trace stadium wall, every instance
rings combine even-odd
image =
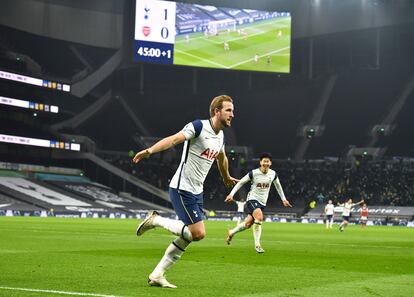
[[[68,0],[52,0],[48,1],[38,0],[2,0],[0,4],[0,24],[38,35],[100,47],[119,48],[123,43],[124,31],[133,30],[124,27],[124,14],[126,19],[133,18],[132,7],[133,1],[107,0],[72,1]],[[181,2],[213,5],[223,7],[247,8],[272,11],[287,11],[292,13],[292,38],[299,38],[356,30],[361,30],[413,22],[414,2],[403,0],[388,1],[382,0],[363,1],[359,0],[349,0],[345,1],[331,0],[322,1],[318,0],[280,0],[276,1],[268,0],[246,0],[242,1],[220,0],[204,0],[196,1],[181,0]],[[125,26],[131,26],[127,21]],[[35,17],[26,17],[30,15]]]
[[[31,33],[47,37],[89,45],[94,46],[108,48],[120,48],[123,42],[123,5],[124,1],[102,0],[75,1],[55,0],[48,1],[34,0],[2,0],[0,3],[0,24]]]

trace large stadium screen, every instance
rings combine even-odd
[[[291,15],[287,12],[264,11],[251,9],[223,8],[214,6],[155,0],[136,0],[135,25],[134,60],[140,62],[146,62],[227,69],[286,73],[290,73]]]

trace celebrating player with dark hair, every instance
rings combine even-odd
[[[249,228],[254,224],[253,231],[255,242],[255,248],[258,253],[263,253],[264,251],[260,244],[261,231],[261,227],[263,220],[263,210],[265,207],[268,199],[271,183],[274,184],[285,207],[292,207],[285,196],[277,174],[274,170],[270,169],[272,162],[272,156],[268,153],[263,153],[260,158],[260,167],[251,171],[240,180],[232,190],[230,194],[226,197],[225,202],[230,202],[235,201],[233,197],[242,186],[250,181],[251,183],[251,188],[247,196],[247,201],[248,215],[244,222],[239,224],[234,228],[228,231],[227,244],[229,244],[235,234]]]

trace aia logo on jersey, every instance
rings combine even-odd
[[[218,151],[212,150],[211,150],[208,148],[202,152],[200,156],[203,156],[210,160],[212,160],[216,159],[217,155],[218,155]]]
[[[142,28],[142,32],[145,37],[146,37],[150,34],[151,30],[152,29],[148,26],[143,26]]]
[[[262,189],[264,189],[269,188],[270,184],[266,183],[258,183],[256,187]]]

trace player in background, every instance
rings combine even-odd
[[[203,221],[203,183],[213,163],[217,159],[217,164],[225,185],[232,186],[238,181],[230,176],[228,168],[228,161],[224,148],[224,137],[223,128],[230,127],[233,117],[233,99],[225,94],[214,98],[210,106],[210,118],[206,120],[196,120],[188,124],[179,132],[163,139],[152,146],[137,153],[133,159],[133,163],[138,163],[141,159],[149,157],[153,154],[166,150],[184,142],[182,157],[180,164],[170,183],[169,196],[179,220],[164,218],[154,211],[138,226],[136,233],[139,237],[147,231],[156,227],[161,227],[178,236],[167,248],[163,257],[148,278],[148,284],[155,286],[160,286],[168,288],[176,288],[176,286],[168,282],[165,277],[165,272],[178,261],[191,241],[201,241],[205,236],[205,227]]]
[[[278,38],[282,37],[282,30],[278,30],[277,36]]]
[[[240,224],[241,221],[244,216],[244,208],[246,204],[246,200],[245,202],[244,199],[242,199],[239,201],[234,200],[234,202],[235,202],[237,206],[238,218],[237,225]]]
[[[227,41],[225,41],[224,44],[224,50],[227,51],[229,50],[229,45]]]
[[[249,228],[253,225],[253,234],[255,242],[255,249],[257,253],[263,253],[264,251],[260,244],[261,231],[261,227],[263,220],[263,211],[267,203],[268,198],[271,185],[273,183],[285,207],[292,207],[286,198],[276,172],[269,167],[272,165],[272,156],[268,153],[263,153],[260,157],[260,167],[251,171],[247,174],[239,181],[224,201],[229,203],[234,201],[234,196],[239,189],[245,184],[249,182],[251,183],[251,187],[247,197],[247,201],[248,215],[243,223],[238,224],[235,228],[228,230],[228,235],[226,241],[229,245],[234,235]]]
[[[190,41],[190,37],[188,33],[187,35],[186,33],[185,38],[186,43],[189,43]]]
[[[361,210],[361,215],[360,219],[361,221],[361,228],[364,229],[366,228],[367,221],[368,215],[368,208],[366,203],[363,203]]]
[[[357,205],[363,204],[364,200],[362,200],[357,203],[352,203],[352,199],[347,199],[349,200],[342,204],[338,203],[338,206],[343,206],[343,212],[342,214],[343,218],[343,222],[340,224],[339,229],[342,233],[347,226],[349,222],[350,212],[351,212],[351,208]]]
[[[267,66],[270,66],[271,62],[271,57],[272,56],[268,55],[266,60]]]
[[[332,229],[333,223],[334,210],[334,206],[332,202],[332,200],[329,200],[327,205],[325,207],[324,211],[326,218],[326,229]]]
[[[257,53],[254,57],[254,60],[255,64],[258,64],[259,56]]]

